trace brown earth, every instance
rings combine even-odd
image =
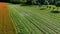
[[[7,11],[6,3],[4,3],[0,2],[0,34],[16,34],[16,31],[14,27],[13,22],[10,17],[9,14],[8,9]]]

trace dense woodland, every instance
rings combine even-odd
[[[60,6],[60,0],[10,0],[11,2],[15,2],[24,4],[33,5],[43,5],[41,4],[47,5],[51,4],[52,5],[56,5]]]
[[[27,4],[55,4],[59,2],[59,0],[21,0],[19,1]]]

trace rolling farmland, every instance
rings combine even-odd
[[[60,13],[54,13],[50,12],[54,9],[50,8],[46,8],[46,5],[44,8],[46,9],[42,10],[39,10],[44,7],[40,7],[26,6],[22,6],[19,4],[20,5],[16,4],[17,5],[11,4],[7,4],[8,10],[9,8],[9,13],[11,17],[14,22],[14,24],[16,27],[17,33],[20,34],[60,34]],[[55,8],[57,8],[56,6]],[[59,9],[60,9],[60,8],[59,7]]]

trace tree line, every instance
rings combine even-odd
[[[18,2],[23,4],[32,5],[43,5],[41,4],[47,5],[51,4],[52,5],[59,5],[60,7],[60,0],[10,0],[13,1]]]
[[[55,4],[60,2],[60,0],[20,0],[21,3],[32,4]]]

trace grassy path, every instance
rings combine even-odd
[[[6,3],[4,3],[0,2],[0,34],[17,34],[14,32],[16,32],[12,21],[9,15],[9,13],[6,6]]]

